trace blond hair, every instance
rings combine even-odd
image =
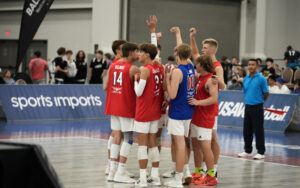
[[[207,44],[210,46],[217,48],[218,48],[218,44],[217,40],[216,40],[212,38],[207,38],[209,39],[206,39],[202,41],[202,45]]]

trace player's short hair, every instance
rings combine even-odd
[[[204,54],[202,55],[201,55],[196,58],[196,62],[197,64],[199,63],[201,67],[203,67],[204,70],[210,73],[213,73],[214,71],[214,67],[212,59],[209,55]]]
[[[72,50],[68,50],[67,49],[66,54],[73,54]]]
[[[35,50],[34,55],[39,58],[40,56],[41,58],[41,52],[40,51],[36,51]]]
[[[208,45],[216,48],[218,48],[218,44],[217,40],[216,40],[212,38],[207,38],[209,39],[206,39],[202,41],[202,45],[206,44],[210,44]]]
[[[191,48],[188,44],[184,44],[184,43],[178,46],[177,47],[177,51],[178,55],[181,60],[187,59],[191,57]]]
[[[128,41],[124,40],[115,40],[114,42],[113,40],[112,46],[112,50],[115,55],[116,55],[116,50],[120,49],[120,46],[126,43]]]
[[[145,43],[141,44],[139,48],[140,50],[141,51],[142,51],[149,54],[152,61],[153,60],[154,60],[157,54],[157,47],[154,45],[150,43]]]
[[[132,51],[136,50],[138,49],[138,45],[134,43],[126,42],[128,43],[124,43],[122,47],[122,49],[123,57],[127,57],[129,56],[129,52]]]
[[[66,51],[67,50],[63,47],[61,47],[57,50],[57,54],[60,55],[64,55]]]

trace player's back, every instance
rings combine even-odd
[[[109,74],[107,90],[107,96],[106,103],[105,114],[117,116],[130,118],[134,118],[135,114],[136,96],[134,89],[134,85],[132,80],[130,77],[130,69],[132,65],[128,62],[122,61],[118,61],[111,65],[109,70]]]
[[[185,65],[181,64],[177,68],[180,69],[183,75],[182,81],[179,85],[178,91],[175,99],[171,100],[170,107],[170,112],[169,114],[170,118],[177,120],[185,120],[192,119],[194,108],[194,107],[188,104],[188,99],[194,97],[195,85],[195,73],[194,68],[192,64],[189,63]]]

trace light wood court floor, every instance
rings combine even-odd
[[[103,188],[101,187],[113,188],[134,187],[134,185],[130,185],[114,183],[107,183],[104,173],[107,161],[107,141],[95,138],[81,137],[53,137],[49,138],[31,138],[13,139],[7,140],[13,142],[32,143],[42,145],[62,182],[66,188]],[[267,162],[242,159],[221,156],[218,168],[218,178],[219,184],[215,187],[224,188],[237,188],[282,187],[288,187],[295,188],[300,187],[300,167],[271,163]],[[130,154],[127,169],[138,176],[137,149],[137,145],[134,145]],[[161,155],[161,163],[160,172],[161,174],[169,169],[170,165],[170,148],[163,148]],[[193,172],[193,158],[190,159],[190,168]],[[190,186],[193,187],[201,187],[199,186]],[[162,182],[166,180],[162,178]]]

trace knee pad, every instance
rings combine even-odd
[[[111,147],[110,158],[113,159],[118,159],[119,154],[120,150],[120,145],[112,144]]]
[[[124,140],[123,139],[122,145],[120,151],[120,156],[126,157],[127,158],[130,152],[132,145],[132,140],[127,141],[127,142]]]
[[[161,146],[161,137],[157,137],[159,138],[156,138],[157,146]]]
[[[152,147],[154,148],[150,148],[149,151],[149,159],[153,162],[159,162],[160,160],[160,154],[158,148],[159,147]]]
[[[144,160],[148,159],[147,148],[147,146],[138,146],[138,160]]]
[[[113,142],[113,137],[111,135],[108,140],[108,145],[107,146],[109,151],[111,148],[111,146]]]

